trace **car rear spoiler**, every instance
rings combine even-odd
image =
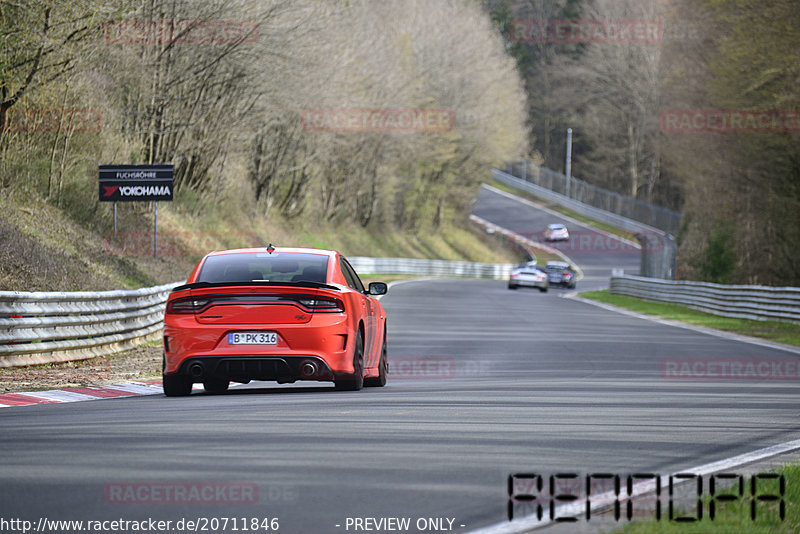
[[[322,283],[308,281],[288,282],[268,281],[254,280],[256,281],[232,282],[195,282],[174,287],[171,291],[179,291],[188,289],[239,286],[279,286],[304,287],[318,289],[326,289],[340,291],[338,287]]]

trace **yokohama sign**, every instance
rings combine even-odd
[[[167,165],[100,165],[99,170],[99,201],[104,202],[149,201],[173,201],[173,165]]]

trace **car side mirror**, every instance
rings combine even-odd
[[[388,289],[387,284],[382,282],[371,282],[368,287],[367,293],[374,296],[387,294]]]

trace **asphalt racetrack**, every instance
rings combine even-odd
[[[478,200],[473,210],[473,214],[534,241],[563,252],[572,262],[578,265],[583,272],[584,277],[577,289],[586,290],[607,287],[613,269],[621,269],[627,274],[639,275],[640,265],[640,250],[638,242],[627,241],[615,236],[565,217],[557,213],[535,208],[530,203],[489,186],[483,186],[479,192]],[[544,238],[544,231],[548,224],[562,223],[569,229],[570,241],[547,242]]]
[[[441,279],[396,283],[382,302],[388,312],[390,373],[387,387],[337,393],[330,385],[281,385],[258,381],[218,396],[196,393],[187,398],[167,398],[159,395],[66,404],[37,405],[0,410],[0,518],[30,520],[125,520],[204,521],[209,532],[234,532],[232,519],[243,520],[278,518],[278,532],[313,533],[387,532],[400,523],[365,521],[407,517],[407,532],[464,532],[507,521],[507,478],[510,473],[669,473],[799,438],[798,381],[762,378],[727,380],[679,377],[669,374],[670,365],[686,362],[733,359],[754,362],[795,361],[797,354],[729,340],[616,313],[563,297],[565,289],[508,291],[505,281]],[[516,231],[539,231],[558,218],[483,189],[474,213]],[[616,266],[635,273],[639,257],[606,248],[602,251],[583,250],[571,255],[588,275],[578,290],[598,284]]]

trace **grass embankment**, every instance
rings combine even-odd
[[[338,250],[347,256],[402,257],[500,263],[516,263],[520,258],[508,247],[491,239],[465,221],[463,227],[450,227],[414,234],[374,227],[364,228],[358,225],[337,225],[314,221],[285,220],[267,217],[253,210],[236,210],[230,202],[202,204],[189,202],[159,203],[159,257],[153,258],[153,213],[150,204],[118,204],[118,234],[113,233],[112,204],[100,203],[77,210],[72,207],[61,209],[36,196],[8,191],[0,200],[0,290],[49,291],[104,290],[144,287],[184,279],[199,259],[208,251],[249,246],[266,246],[269,242],[279,246],[303,246]]]
[[[776,473],[785,477],[785,492],[783,496],[785,507],[785,518],[780,520],[779,501],[756,500],[756,520],[752,519],[751,511],[752,498],[750,484],[750,477],[745,477],[744,496],[723,504],[718,503],[713,521],[709,514],[710,499],[707,495],[703,500],[703,517],[697,522],[683,522],[669,521],[667,516],[659,520],[634,521],[615,532],[625,534],[662,534],[709,533],[730,534],[737,533],[760,534],[793,533],[800,532],[800,465],[792,464],[779,469]],[[778,479],[766,480],[759,479],[757,483],[757,496],[780,495]],[[675,517],[696,517],[696,510],[690,509],[675,514]],[[736,495],[735,491],[728,489],[717,494]]]
[[[800,346],[800,325],[791,323],[772,321],[760,321],[718,316],[676,304],[649,301],[632,297],[610,294],[608,290],[581,292],[579,296],[613,305],[640,313],[681,321],[692,324],[759,338],[782,343]]]

